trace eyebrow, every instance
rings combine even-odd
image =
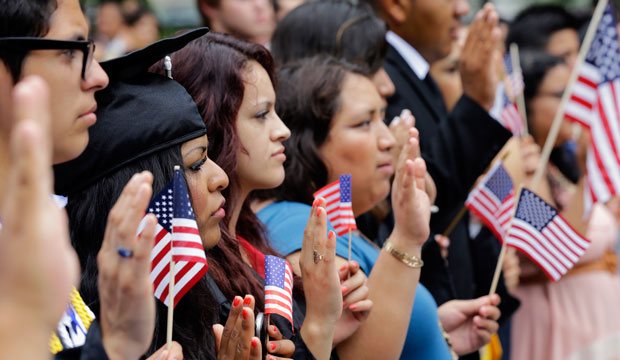
[[[202,153],[206,152],[207,148],[208,147],[202,146],[197,146],[199,147],[195,147],[188,151],[184,154],[182,155],[183,157],[187,156],[192,153],[198,150],[202,151],[200,152]]]

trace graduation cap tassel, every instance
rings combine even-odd
[[[171,59],[169,56],[165,56],[164,64],[166,76],[171,79],[173,79],[172,74],[172,66]]]

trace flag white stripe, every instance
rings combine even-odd
[[[567,268],[557,260],[541,243],[541,239],[530,234],[531,232],[535,233],[538,231],[532,227],[527,223],[516,218],[513,221],[513,225],[511,229],[511,233],[523,239],[531,246],[538,251],[538,253],[542,256],[559,271],[563,271]],[[522,226],[522,228],[527,229],[527,231],[522,230],[514,225]]]
[[[543,267],[553,278],[555,280],[559,279],[563,275],[559,273],[546,261],[547,260],[535,252],[533,248],[527,243],[519,239],[510,238],[507,241],[507,243],[514,247],[519,249],[526,253],[537,261],[539,265]]]

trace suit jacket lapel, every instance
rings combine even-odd
[[[398,70],[401,75],[411,86],[425,104],[434,117],[436,122],[439,122],[442,117],[440,113],[446,113],[437,108],[437,102],[432,97],[428,89],[428,86],[420,79],[418,77],[401,55],[393,48],[389,46],[387,51],[386,62],[390,63]]]

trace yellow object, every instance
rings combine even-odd
[[[94,315],[87,306],[84,302],[79,293],[74,286],[70,295],[70,303],[68,306],[67,310],[75,313],[80,319],[84,326],[87,331],[91,324],[94,319]],[[63,344],[59,337],[56,333],[52,333],[49,343],[50,351],[53,355],[65,349]]]
[[[503,352],[502,348],[501,343],[497,334],[493,334],[489,343],[480,350],[480,360],[500,360]]]

